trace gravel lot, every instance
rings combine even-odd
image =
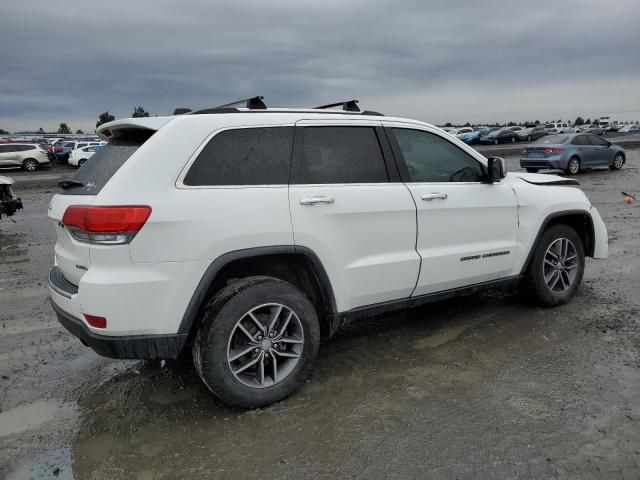
[[[0,230],[0,478],[115,479],[229,478],[331,479],[486,478],[640,478],[640,204],[624,205],[620,191],[640,193],[640,149],[628,150],[628,163],[622,171],[596,170],[578,176],[584,190],[600,211],[609,229],[610,259],[588,262],[583,286],[573,303],[553,310],[523,306],[515,296],[492,292],[354,324],[321,348],[312,380],[294,396],[268,408],[247,412],[228,408],[211,396],[188,365],[160,365],[100,358],[59,326],[48,302],[46,277],[51,265],[55,238],[53,225],[44,218],[54,179],[35,177],[16,186],[26,206],[14,223],[2,221]],[[518,168],[517,157],[507,157],[510,171]],[[42,174],[57,177],[58,168]]]

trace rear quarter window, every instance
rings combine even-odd
[[[225,130],[212,137],[193,163],[184,178],[183,184],[187,186],[227,186],[250,185],[286,185],[288,181],[293,143],[293,127],[260,127],[256,128],[244,128]]]
[[[83,184],[61,190],[60,194],[77,195],[97,195],[125,162],[152,136],[155,131],[146,129],[131,129],[112,139],[91,157],[70,179]]]

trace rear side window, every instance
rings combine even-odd
[[[288,180],[293,142],[293,127],[263,127],[226,130],[215,135],[200,153],[190,168],[183,181],[184,185],[191,186],[274,185],[286,185]]]
[[[80,183],[76,186],[72,186],[62,190],[60,194],[79,195],[97,195],[122,165],[152,136],[155,131],[146,129],[132,129],[119,135],[112,139],[89,159],[70,179]]]
[[[385,183],[389,180],[380,144],[374,128],[370,127],[303,127],[302,162],[300,176],[296,183],[319,184]]]

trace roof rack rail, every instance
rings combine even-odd
[[[263,102],[264,96],[256,96],[253,97],[236,101],[216,107],[217,108],[243,107],[252,110],[263,110],[267,109],[267,105]]]
[[[327,109],[335,107],[341,106],[344,111],[359,112],[360,110],[357,104],[359,101],[355,99],[352,100],[344,101],[326,105],[316,107],[313,109]]]

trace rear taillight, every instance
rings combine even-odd
[[[548,148],[544,148],[546,149],[544,151],[548,153],[554,153],[563,152],[564,150],[564,148],[558,147],[552,147]]]
[[[151,206],[100,206],[72,205],[67,208],[63,216],[62,222],[74,239],[81,242],[108,245],[128,244],[145,224],[151,213]]]

